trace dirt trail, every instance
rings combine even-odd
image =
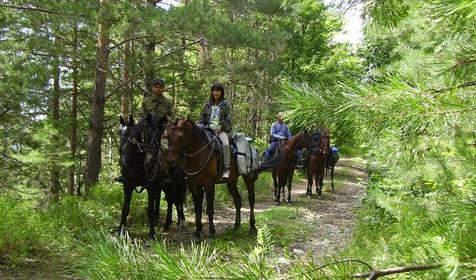
[[[293,201],[290,205],[299,208],[300,219],[312,224],[315,229],[308,238],[292,244],[288,249],[297,255],[303,255],[308,252],[318,259],[327,256],[335,255],[344,249],[350,242],[355,220],[355,209],[360,206],[361,200],[365,190],[364,186],[367,180],[367,174],[362,166],[357,166],[350,158],[342,158],[336,167],[335,190],[330,192],[330,183],[326,175],[323,194],[320,198],[315,194],[311,197],[306,196],[307,180],[293,181],[292,197]],[[230,208],[222,209],[216,211],[215,222],[218,236],[225,228],[232,226],[234,219],[234,209]],[[264,200],[257,200],[255,210],[257,214],[277,205],[273,200],[272,190],[270,188],[270,195]],[[242,223],[248,223],[249,217],[249,208],[246,196],[243,196]],[[281,205],[289,205],[286,202]]]

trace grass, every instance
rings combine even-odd
[[[256,213],[257,227],[261,230],[258,237],[250,234],[248,220],[242,216],[242,226],[237,230],[232,229],[233,219],[229,219],[230,228],[219,232],[210,245],[188,243],[188,237],[185,244],[167,242],[158,244],[139,240],[145,238],[148,232],[146,211],[147,197],[145,193],[133,195],[131,210],[128,220],[129,239],[117,239],[111,234],[119,222],[123,196],[122,189],[119,185],[100,184],[92,190],[88,199],[64,196],[58,204],[39,207],[31,200],[19,201],[12,197],[0,196],[0,209],[4,215],[0,217],[0,254],[5,256],[9,267],[18,269],[32,258],[57,264],[65,270],[73,270],[73,274],[90,279],[156,279],[158,274],[163,279],[173,279],[178,275],[195,275],[193,279],[202,279],[206,276],[223,276],[235,278],[242,275],[244,279],[273,279],[277,274],[276,265],[277,256],[271,248],[279,247],[286,252],[293,244],[301,242],[310,236],[315,227],[301,218],[305,205],[296,197],[295,203],[271,207]],[[255,188],[257,202],[270,201],[272,194],[271,172],[261,173]],[[217,185],[216,207],[218,212],[222,208],[232,207],[233,203],[225,185]],[[247,206],[247,191],[240,178],[239,188],[244,206]],[[189,196],[186,209],[188,221],[193,220],[193,207]],[[201,270],[199,260],[208,260],[213,269],[209,271]],[[302,178],[302,174],[296,171],[294,181],[298,183]],[[161,201],[162,217],[164,219],[166,203]],[[189,230],[194,225],[189,223]]]

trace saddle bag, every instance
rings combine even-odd
[[[259,163],[258,154],[257,150],[253,148],[249,142],[250,138],[246,137],[244,133],[238,133],[233,136],[233,140],[236,147],[236,154],[238,171],[241,175],[245,175],[249,174],[253,170],[257,170],[259,167]]]

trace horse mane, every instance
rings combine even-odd
[[[192,130],[193,131],[194,131],[196,135],[200,137],[199,141],[208,142],[207,133],[206,135],[205,129],[203,129],[196,125],[192,120],[187,117],[187,118],[179,125],[184,126],[188,123],[189,123]]]
[[[299,141],[301,141],[304,136],[305,136],[303,132],[301,132],[295,135],[295,136],[290,138],[286,144],[287,145],[293,147],[297,145]]]

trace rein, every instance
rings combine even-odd
[[[155,152],[154,145],[153,144],[157,144],[159,148],[158,151],[158,158],[151,170],[149,169],[146,162],[144,160],[144,166],[145,176],[148,181],[150,181],[154,180],[157,176],[157,175],[160,170],[160,166],[162,163],[164,167],[165,165],[165,159],[163,155],[162,149],[160,148],[160,144],[157,140],[155,136],[152,144],[143,144],[136,139],[134,138],[127,138],[129,142],[137,146],[138,149],[140,153],[143,153],[147,151]],[[141,134],[142,138],[142,141],[144,141],[143,131]],[[143,190],[143,188],[139,191],[136,190],[137,193],[141,193]]]
[[[182,169],[186,175],[191,176],[197,175],[203,171],[210,161],[213,153],[214,152],[212,148],[210,148],[210,151],[207,159],[197,171],[190,171],[186,170],[185,165],[184,167],[185,162],[181,165]],[[183,154],[184,156],[189,158],[197,155],[204,150],[204,149],[212,144],[212,142],[217,141],[217,135],[213,135],[215,136],[206,144],[197,151],[189,154],[184,149]],[[189,133],[186,134],[186,139],[189,139]]]

